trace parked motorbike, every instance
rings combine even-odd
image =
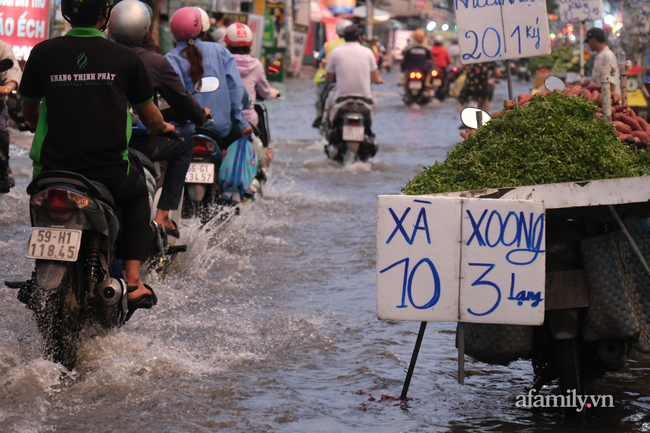
[[[110,193],[101,183],[93,182],[80,174],[64,171],[48,171],[40,173],[29,185],[27,191],[30,197],[30,213],[32,228],[29,240],[27,257],[36,260],[32,278],[23,282],[5,282],[8,288],[18,289],[18,299],[34,312],[37,325],[44,339],[46,356],[71,370],[76,362],[80,331],[86,322],[95,322],[106,328],[121,326],[130,318],[127,297],[127,284],[123,275],[124,263],[119,257],[121,248],[120,211],[116,206]],[[149,263],[158,269],[164,269],[175,255],[186,250],[185,246],[174,245],[174,238],[168,238],[163,228],[152,222],[149,238]],[[163,174],[150,161],[135,153],[134,164],[144,173],[151,203],[155,209]],[[179,134],[175,131],[164,135],[170,138],[178,138]]]

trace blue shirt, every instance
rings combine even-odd
[[[243,112],[243,106],[248,97],[248,93],[242,82],[234,57],[227,49],[218,43],[202,41],[196,38],[193,45],[201,51],[203,57],[204,77],[214,76],[220,79],[220,87],[216,91],[208,93],[195,93],[194,97],[202,107],[209,108],[214,120],[202,126],[215,130],[220,136],[225,137],[230,131],[233,125],[241,131],[249,126]],[[173,50],[165,55],[179,76],[187,90],[194,93],[194,84],[189,76],[190,65],[188,60],[181,56],[180,51],[188,46],[187,42],[180,42]],[[177,128],[182,132],[193,132],[194,128],[193,123]]]

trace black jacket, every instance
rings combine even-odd
[[[402,72],[403,71],[417,70],[426,73],[432,69],[434,64],[432,55],[428,47],[421,45],[415,45],[406,48],[408,49],[404,51],[404,57],[401,63]]]
[[[198,126],[204,125],[206,119],[206,113],[193,96],[187,91],[179,77],[167,59],[163,56],[157,53],[145,49],[141,47],[133,47],[144,64],[156,93],[160,94],[169,105],[174,112],[176,117],[188,120]],[[158,106],[157,94],[154,97],[154,103]]]

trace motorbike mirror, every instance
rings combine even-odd
[[[552,92],[557,89],[561,91],[566,87],[565,84],[559,77],[550,75],[546,78],[544,83],[545,87],[547,90]]]
[[[204,77],[197,82],[194,87],[195,91],[194,93],[198,92],[201,93],[208,93],[216,91],[220,86],[220,81],[217,77],[211,76],[209,77]]]
[[[279,60],[275,60],[269,65],[268,70],[269,75],[274,75],[278,73],[283,69],[283,65],[281,61]]]
[[[461,122],[468,128],[473,129],[477,129],[478,125],[477,113],[481,112],[481,126],[483,126],[491,120],[490,115],[486,112],[477,108],[468,107],[463,109],[461,113]]]
[[[0,62],[0,73],[1,73],[8,70],[12,68],[14,64],[14,61],[10,59],[5,59],[1,61]]]

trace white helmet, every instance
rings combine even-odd
[[[339,37],[343,37],[345,28],[346,28],[354,23],[353,22],[347,19],[341,19],[336,25],[336,33]]]
[[[194,7],[200,12],[201,16],[201,21],[202,25],[201,28],[202,32],[206,32],[209,31],[210,27],[210,22],[209,17],[207,13],[204,9],[198,7]]]
[[[124,0],[116,4],[113,9],[107,26],[110,37],[117,42],[125,44],[137,44],[141,42],[149,29],[151,24],[151,14],[148,5],[138,0]]]
[[[439,35],[436,35],[434,38],[434,43],[438,45],[442,45],[444,41],[444,40],[443,36]]]
[[[234,47],[242,47],[251,46],[253,39],[252,30],[245,24],[237,22],[229,26],[226,31],[225,38],[227,45]]]

